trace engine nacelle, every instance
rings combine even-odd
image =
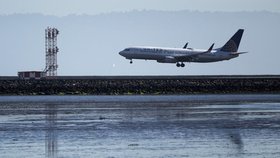
[[[175,58],[164,58],[166,59],[157,60],[157,62],[162,63],[176,63],[177,62]]]

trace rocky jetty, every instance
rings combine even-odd
[[[6,78],[2,77],[0,80],[0,95],[116,95],[139,94],[147,95],[154,94],[218,94],[241,93],[280,93],[280,76],[153,76],[146,77],[144,76],[135,76],[133,77],[129,76],[117,77],[112,76],[110,77],[58,77],[54,79],[26,80],[15,78]]]

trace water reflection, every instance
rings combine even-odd
[[[243,152],[244,145],[243,142],[242,137],[240,133],[240,129],[238,128],[234,128],[227,134],[229,134],[229,138],[232,143],[232,144],[236,145],[236,149],[238,153],[238,154],[242,154]],[[235,121],[231,124],[235,125],[241,122],[242,122],[242,118],[240,118],[240,114],[242,113],[242,109],[238,108],[233,109],[229,110],[232,111],[233,113],[233,111],[237,114],[239,115],[231,115],[231,119],[232,119]]]
[[[237,150],[239,153],[243,153],[243,148],[244,146],[242,138],[240,133],[239,130],[234,130],[230,132],[229,133],[230,140],[235,146],[236,144]]]
[[[45,154],[47,158],[55,158],[57,157],[58,149],[58,145],[57,136],[58,138],[56,127],[57,129],[57,105],[47,105],[45,106],[46,118],[46,125],[45,146]]]

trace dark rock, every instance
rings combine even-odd
[[[263,78],[229,78],[231,77],[223,78],[209,78],[205,77],[199,78],[191,78],[185,77],[162,79],[148,79],[134,78],[130,79],[129,78],[117,79],[53,79],[31,80],[0,80],[0,95],[76,95],[114,95],[135,94],[139,94],[143,95],[148,94],[202,94],[209,93],[213,94],[240,93],[280,93],[280,78],[271,77]]]

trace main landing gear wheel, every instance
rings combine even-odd
[[[132,62],[134,61],[130,60],[130,64],[134,63]]]
[[[185,65],[182,61],[182,63],[177,62],[176,66],[179,67],[185,67]]]

